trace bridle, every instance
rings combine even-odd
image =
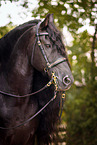
[[[41,43],[40,40],[39,36],[46,36],[50,35],[46,32],[47,33],[39,33],[39,27],[41,23],[42,22],[39,22],[36,28],[36,37],[37,43],[40,48],[41,51],[46,63],[46,68],[44,68],[44,71],[47,71],[52,68],[61,63],[68,60],[66,59],[68,58],[60,58],[58,59],[54,62],[50,64],[50,63],[45,52],[44,48],[43,48]]]
[[[25,121],[24,121],[18,125],[13,127],[5,128],[7,127],[0,127],[0,129],[8,130],[10,129],[14,129],[18,127],[22,126],[27,123],[33,119],[43,111],[56,97],[56,96],[58,89],[57,78],[58,78],[53,71],[52,73],[51,71],[51,79],[44,87],[37,91],[32,93],[21,96],[12,94],[5,92],[4,92],[0,90],[0,94],[5,95],[11,97],[18,98],[22,98],[29,97],[38,93],[49,87],[53,84],[55,86],[54,95],[49,101],[50,102],[48,102],[43,106],[45,107],[43,107],[37,112],[35,114]],[[48,35],[47,31],[46,33],[39,33],[39,27],[41,22],[40,21],[37,25],[36,30],[36,41],[40,49],[45,60],[47,66],[46,67],[45,69],[44,67],[44,71],[46,72],[53,67],[54,67],[59,64],[65,62],[63,61],[67,61],[67,60],[66,58],[62,58],[58,59],[54,62],[53,63],[49,63],[49,61],[44,50],[44,49],[41,44],[39,36],[41,36]],[[63,93],[62,96],[63,99],[65,97],[65,93]]]
[[[46,63],[46,67],[44,69],[45,72],[48,72],[49,70],[57,65],[59,65],[59,64],[64,62],[69,60],[66,59],[68,58],[62,57],[63,58],[58,58],[57,60],[52,63],[50,63],[46,54],[44,48],[41,43],[39,36],[49,36],[49,34],[47,32],[43,33],[39,33],[39,27],[41,23],[40,21],[37,25],[36,30],[36,41],[40,49],[44,59]],[[67,74],[64,78],[63,76],[63,82],[65,85],[69,85],[65,82],[66,78],[69,82],[70,84],[71,82],[71,81],[68,77],[68,76]],[[55,72],[52,72],[51,73],[52,76],[52,73],[54,73],[54,74],[56,78],[56,83],[54,84],[57,84],[58,80],[57,82],[58,76],[56,76]],[[59,85],[55,86],[55,87],[59,87],[57,86]]]

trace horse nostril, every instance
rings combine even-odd
[[[71,80],[68,76],[67,74],[64,78],[63,76],[63,82],[66,86],[70,84],[71,84]]]

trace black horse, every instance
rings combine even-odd
[[[40,20],[31,21],[20,26],[16,28],[10,32],[4,37],[0,41],[0,65],[1,63],[0,70],[0,88],[1,92],[0,97],[0,145],[34,145],[36,141],[35,142],[35,138],[37,138],[37,144],[41,145],[45,144],[49,144],[52,139],[53,133],[56,128],[56,124],[58,121],[59,117],[58,115],[60,107],[59,102],[60,102],[61,94],[72,85],[73,79],[70,69],[70,67],[66,53],[64,45],[63,45],[60,33],[56,28],[53,22],[53,15],[48,14],[44,21],[40,23]],[[32,92],[37,92],[36,94]],[[40,89],[43,88],[43,90]]]

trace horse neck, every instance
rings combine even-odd
[[[7,64],[6,70],[7,78],[8,82],[11,87],[12,91],[15,91],[15,93],[22,95],[26,94],[30,92],[32,86],[33,76],[33,69],[30,63],[30,55],[28,55],[32,53],[33,43],[30,42],[33,36],[30,34],[33,34],[29,31],[27,31],[18,41],[14,49],[10,59],[8,63]],[[29,45],[30,43],[31,45],[31,46]],[[28,38],[30,39],[27,39]]]
[[[9,32],[3,37],[0,39],[0,62],[1,64],[3,60],[4,62],[8,61],[9,58],[13,48],[16,42],[21,35],[28,29],[34,25],[36,24],[30,23],[34,21],[30,21],[28,22],[18,26]]]

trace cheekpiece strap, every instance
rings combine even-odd
[[[39,33],[38,29],[39,31],[39,27],[41,23],[40,21],[37,25],[36,29],[36,33],[37,43],[40,48],[40,49],[45,60],[48,67],[49,62],[44,50],[44,49],[41,44],[39,37],[39,36],[48,35],[48,33],[44,32],[43,33]]]

